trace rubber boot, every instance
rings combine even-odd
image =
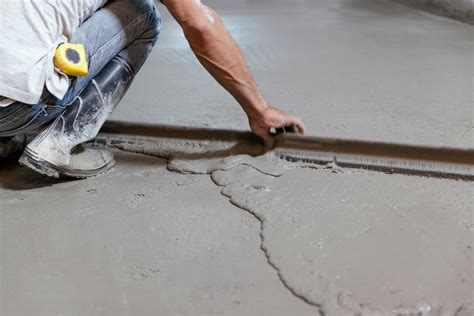
[[[28,144],[19,163],[42,174],[54,177],[65,176],[77,178],[93,177],[112,168],[115,163],[112,153],[106,149],[92,148],[80,145],[95,138],[109,115],[114,110],[125,94],[133,79],[134,75],[132,67],[122,58],[117,56],[110,62],[105,67],[50,126],[38,135],[33,141]]]

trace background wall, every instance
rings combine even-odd
[[[416,7],[423,10],[440,15],[456,19],[469,24],[474,25],[474,4],[473,0],[394,0],[397,2]]]

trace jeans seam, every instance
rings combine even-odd
[[[124,33],[131,27],[142,21],[144,16],[149,15],[155,11],[149,11],[147,12],[142,14],[136,18],[130,23],[126,26],[118,33],[94,52],[94,54],[90,56],[90,59],[93,59],[96,55],[113,42],[116,38],[120,36]]]
[[[7,115],[1,118],[0,119],[0,123],[3,123],[9,121],[8,119],[16,114],[26,106],[25,104],[22,104],[20,107]]]
[[[138,36],[143,36],[143,39],[149,39],[144,35],[153,27],[145,27],[153,24],[145,21],[156,14],[156,8],[153,8],[137,16],[120,31],[97,49],[90,57],[92,59],[99,54],[110,47],[116,40],[130,29],[135,27],[141,23],[145,24],[144,31]],[[27,129],[30,126],[45,112],[43,108],[38,111],[28,121],[13,129],[5,130],[0,130],[0,136],[5,135],[12,135]],[[0,118],[0,122],[8,122],[8,119],[20,111],[24,110],[28,105],[22,104],[23,105],[4,117]],[[75,102],[81,91],[68,103],[63,106],[49,105],[48,107],[56,110],[65,109]],[[158,16],[158,23],[157,32],[159,35],[159,30],[162,24],[161,20]],[[42,97],[38,103],[42,103],[46,98]],[[133,41],[126,45],[123,49],[133,43]],[[88,86],[86,85],[84,89]]]
[[[36,118],[42,113],[42,111],[38,111],[28,122],[17,128],[11,130],[5,131],[0,132],[0,136],[8,135],[12,135],[12,136],[24,130],[33,123]]]
[[[154,14],[155,12],[153,9],[142,14],[137,17],[130,23],[125,26],[120,32],[115,35],[95,51],[89,58],[89,60],[92,60],[98,54],[110,45],[111,45],[116,38],[120,36],[124,33],[130,28],[138,23],[142,22],[142,21],[146,15]],[[77,96],[81,94],[83,90],[87,88],[86,84],[73,98],[66,106],[67,107],[69,106],[76,101],[77,97]],[[130,43],[126,46],[128,46],[132,43]]]

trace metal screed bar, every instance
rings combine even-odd
[[[442,147],[433,147],[379,142],[356,140],[303,136],[294,134],[280,134],[275,137],[274,152],[282,158],[292,161],[302,161],[320,164],[333,163],[341,167],[360,168],[392,173],[415,174],[427,176],[470,180],[474,180],[474,149],[466,149]],[[99,136],[108,139],[119,138],[123,140],[125,136],[142,137],[154,137],[193,140],[239,141],[252,143],[256,146],[263,146],[258,138],[249,132],[173,126],[149,124],[108,121],[104,125]]]

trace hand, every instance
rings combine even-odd
[[[305,134],[305,128],[304,124],[300,118],[290,115],[278,109],[271,107],[267,107],[262,113],[255,115],[249,116],[249,124],[253,132],[260,137],[265,141],[267,141],[271,138],[270,129],[273,128],[282,128],[284,127],[293,129],[296,133]]]

